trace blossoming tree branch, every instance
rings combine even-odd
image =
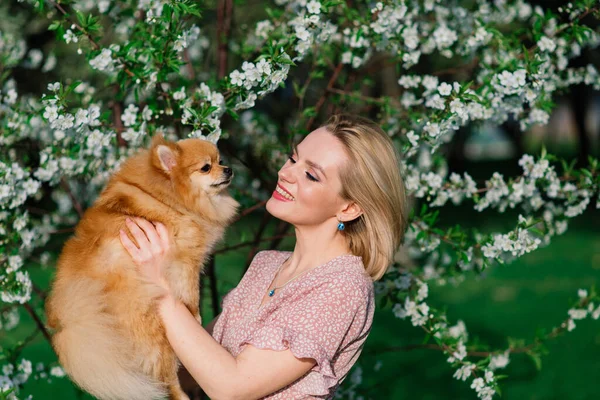
[[[469,343],[467,326],[427,304],[430,283],[449,282],[459,286],[465,277],[511,261],[550,243],[553,236],[565,233],[570,219],[583,214],[589,206],[599,208],[599,162],[591,157],[587,166],[577,166],[546,152],[521,156],[521,175],[506,177],[498,172],[478,183],[467,173],[449,173],[446,149],[459,128],[517,121],[521,131],[548,123],[556,95],[579,83],[600,89],[600,77],[595,66],[570,67],[570,60],[600,44],[597,30],[600,5],[596,0],[577,0],[554,12],[522,1],[469,2],[426,0],[403,0],[374,3],[360,1],[276,0],[266,10],[267,19],[233,24],[234,7],[232,0],[219,0],[215,11],[189,0],[24,0],[11,14],[15,27],[0,31],[0,292],[0,329],[8,331],[19,325],[19,309],[25,310],[36,323],[36,330],[13,347],[2,347],[0,392],[14,399],[31,378],[63,376],[60,366],[22,358],[21,352],[39,333],[49,338],[41,315],[47,288],[33,286],[29,272],[31,266],[52,265],[61,247],[52,238],[70,232],[120,163],[160,133],[171,139],[197,137],[247,151],[261,169],[236,169],[235,195],[245,207],[242,216],[260,207],[272,189],[271,180],[284,159],[288,136],[307,134],[330,112],[344,110],[375,116],[402,153],[406,186],[416,203],[399,257],[375,289],[394,314],[422,330],[428,346],[444,352],[456,378],[469,384],[480,399],[492,399],[499,391],[497,370],[506,367],[513,353],[525,353],[539,361],[543,342],[574,329],[579,320],[600,317],[599,297],[593,288],[580,288],[575,301],[556,316],[556,325],[529,344],[510,342],[503,348],[482,350],[481,345]],[[442,229],[437,225],[439,209],[450,201],[454,205],[469,204],[475,214],[487,209],[500,213],[517,208],[519,215],[510,231],[490,233],[458,226]],[[272,113],[251,109],[281,92],[287,93],[285,125]],[[48,45],[29,48],[19,22],[30,20],[51,38]],[[23,69],[45,81],[43,93],[18,90],[17,71]],[[396,73],[395,86],[387,94],[372,96],[376,81],[386,67]],[[262,228],[252,241],[218,249],[219,253],[268,241],[275,246],[286,233],[283,227],[278,238],[265,238]]]

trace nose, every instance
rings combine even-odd
[[[228,167],[227,167],[223,169],[223,174],[227,176],[227,177],[231,177],[232,175],[232,169]]]
[[[279,179],[283,181],[289,182],[293,180],[293,176],[292,178],[293,173],[288,166],[283,166],[278,172]]]

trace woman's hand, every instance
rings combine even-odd
[[[167,264],[172,261],[171,257],[169,236],[166,227],[161,223],[152,223],[142,218],[133,217],[126,219],[127,228],[136,241],[138,246],[128,237],[124,230],[120,230],[120,238],[123,245],[132,258],[142,276],[147,280],[157,285],[166,290],[166,295],[170,294],[170,288],[164,276],[164,271]]]

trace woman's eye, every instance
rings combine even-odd
[[[318,179],[317,179],[312,175],[310,173],[306,172],[307,179],[312,180],[310,181],[318,182]],[[289,153],[288,158],[294,165],[296,162],[294,159],[292,154],[290,154]]]
[[[205,164],[201,169],[201,171],[205,172],[209,172],[211,167],[210,164]]]
[[[310,173],[306,172],[307,178],[312,181],[316,181],[314,182],[319,181],[314,177],[310,174]]]

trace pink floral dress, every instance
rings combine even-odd
[[[289,348],[297,358],[313,358],[317,363],[307,374],[291,384],[263,398],[268,399],[330,399],[358,358],[371,328],[375,304],[372,280],[365,271],[361,257],[350,255],[339,256],[311,270],[282,288],[277,290],[272,298],[261,306],[262,301],[279,268],[290,256],[292,252],[269,250],[257,253],[247,271],[238,285],[223,298],[222,312],[213,329],[213,337],[236,358],[248,343],[258,348],[280,351]]]

